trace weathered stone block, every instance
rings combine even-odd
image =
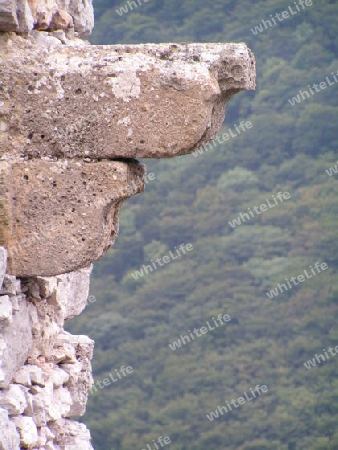
[[[91,445],[91,440],[89,431],[84,424],[80,423],[74,422],[68,419],[61,419],[49,424],[50,429],[56,436],[55,440],[55,444],[63,446],[68,450],[93,450],[93,447]]]
[[[17,5],[16,0],[0,0],[0,31],[16,31],[19,25],[16,12]]]
[[[92,265],[88,268],[85,268],[78,271],[66,274],[60,275],[57,278],[58,282],[55,302],[60,309],[65,321],[70,319],[80,314],[86,306],[89,292],[90,275],[92,270]]]
[[[20,444],[22,448],[31,448],[35,447],[38,442],[38,434],[36,425],[31,417],[23,416],[13,417],[13,420],[20,435]]]
[[[15,384],[10,384],[8,389],[0,389],[0,407],[6,409],[11,416],[18,415],[23,413],[27,406],[27,402],[24,388],[19,385]]]
[[[162,44],[71,47],[67,45],[47,48],[16,37],[10,46],[0,41],[0,58],[6,62],[3,67],[4,104],[9,113],[3,118],[4,126],[2,152],[35,157],[45,156],[75,158],[102,158],[169,157],[186,154],[213,138],[223,123],[225,104],[237,91],[255,88],[255,64],[253,55],[245,44],[192,44],[186,45]]]
[[[33,29],[34,25],[34,19],[28,3],[27,0],[17,0],[17,14],[19,25],[17,30],[15,31],[22,33],[27,33],[31,31]]]
[[[82,161],[64,161],[52,162],[37,160],[8,164],[4,162],[0,163],[0,173],[6,181],[2,197],[4,208],[3,222],[2,226],[3,242],[8,251],[8,273],[23,277],[40,276],[52,276],[76,270],[90,265],[92,261],[99,258],[114,242],[118,229],[118,218],[122,200],[144,190],[144,167],[135,162],[126,163],[109,161],[93,163],[86,163]]]

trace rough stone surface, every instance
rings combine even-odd
[[[7,288],[7,294],[0,296],[0,305],[8,305],[8,313],[5,318],[11,317],[12,321],[3,320],[0,332],[0,357],[2,380],[0,391],[0,450],[17,450],[24,448],[37,450],[55,449],[92,449],[88,430],[82,425],[72,422],[67,418],[84,414],[89,391],[92,386],[91,363],[94,342],[86,336],[73,336],[63,330],[64,322],[80,313],[86,305],[89,291],[89,280],[92,266],[81,270],[53,277],[39,277],[22,279],[22,284],[13,276],[5,274],[3,290]],[[12,328],[16,320],[29,332],[30,340],[15,331],[21,331],[18,323]],[[16,305],[11,310],[10,305]]]
[[[24,416],[13,417],[13,421],[20,435],[20,445],[24,448],[31,448],[38,444],[38,434],[36,425],[32,417]]]
[[[2,244],[8,248],[8,273],[24,277],[37,276],[53,276],[88,266],[94,260],[98,259],[114,242],[118,229],[118,219],[121,206],[123,200],[144,189],[144,168],[136,162],[127,163],[110,161],[91,163],[62,160],[55,162],[33,160],[14,163],[0,162],[0,176],[3,180],[6,192],[3,196],[4,215],[0,217],[7,225],[3,227]]]
[[[0,31],[8,31],[20,33],[27,33],[34,29],[52,31],[73,29],[78,36],[83,36],[91,33],[94,23],[94,14],[91,0],[0,0]]]
[[[5,248],[1,247],[0,248],[0,288],[2,287],[4,280],[7,264],[7,252]],[[0,186],[0,193],[1,191],[1,184]],[[1,206],[0,208],[0,213],[1,211]]]
[[[179,45],[171,44],[145,45],[87,46],[80,48],[64,45],[49,49],[18,37],[12,37],[0,40],[0,59],[7,61],[2,69],[5,92],[2,100],[8,113],[2,118],[6,129],[3,133],[1,150],[4,155],[18,154],[33,157],[101,158],[170,157],[189,153],[215,136],[223,122],[226,101],[238,91],[255,88],[255,67],[253,55],[245,44],[199,44]],[[25,70],[21,70],[23,59]]]
[[[6,327],[0,329],[0,388],[8,386],[15,373],[26,361],[32,344],[32,316],[34,312],[33,306],[22,296],[20,296],[19,305],[19,310],[13,310],[12,322]]]
[[[19,24],[18,29],[15,31],[22,33],[27,33],[32,30],[34,25],[34,21],[33,16],[28,3],[27,0],[17,0],[17,16]]]
[[[13,421],[11,421],[8,415],[8,411],[0,407],[0,450],[20,450],[20,438],[19,434],[16,429],[16,427]]]
[[[61,444],[66,445],[66,450],[94,450],[90,443],[90,436],[89,431],[84,424],[78,423],[66,419],[62,419],[55,422],[51,423],[50,428],[53,433],[57,436],[56,444]]]
[[[15,416],[23,413],[27,406],[28,406],[24,389],[26,389],[21,386],[16,384],[11,384],[7,389],[1,390],[0,395],[0,407],[7,410],[9,415]]]
[[[7,295],[0,297],[0,329],[7,326],[12,322],[12,318],[13,312],[12,304]]]
[[[91,0],[0,0],[0,246],[0,311],[0,450],[93,450],[89,432],[85,425],[72,421],[70,417],[84,414],[89,391],[93,384],[91,365],[94,342],[86,336],[73,336],[64,330],[64,322],[81,313],[87,303],[91,265],[113,243],[118,230],[118,214],[123,200],[143,190],[144,168],[134,157],[170,157],[188,153],[212,139],[222,124],[226,102],[238,91],[255,88],[255,65],[252,53],[244,44],[173,44],[145,45],[91,46],[77,37],[90,33],[93,26],[93,9]]]
[[[15,31],[19,28],[19,24],[16,11],[16,1],[12,0],[0,0],[0,31]]]

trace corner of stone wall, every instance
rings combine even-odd
[[[92,450],[90,434],[85,425],[71,420],[72,416],[84,415],[89,390],[92,385],[91,364],[94,342],[86,336],[74,336],[63,330],[64,322],[79,314],[85,308],[88,298],[91,267],[54,277],[41,277],[21,279],[6,273],[7,251],[0,246],[0,431],[0,450],[37,449],[51,450],[72,449]]]

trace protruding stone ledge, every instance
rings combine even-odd
[[[8,225],[0,228],[6,231],[2,233],[2,245],[6,247],[8,252],[8,273],[22,277],[41,276],[52,276],[76,270],[88,266],[113,244],[118,230],[118,218],[122,200],[144,190],[144,167],[135,161],[129,163],[108,161],[88,163],[82,161],[60,160],[56,162],[49,162],[41,160],[18,162],[0,162],[0,172],[3,182],[3,187],[0,197],[0,202],[3,206],[1,220]]]
[[[92,46],[76,47],[65,45],[47,47],[18,36],[10,37],[0,38],[0,60],[5,62],[1,68],[3,85],[2,112],[0,132],[1,154],[6,155],[24,155],[35,158],[45,156],[71,158],[158,158],[186,154],[213,138],[223,123],[225,104],[234,94],[242,90],[255,89],[255,64],[253,55],[245,44],[200,44],[178,45],[174,44],[142,45]]]

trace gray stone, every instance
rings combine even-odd
[[[0,290],[0,295],[8,295],[15,296],[16,294],[21,292],[21,285],[20,280],[16,279],[16,277],[11,275],[5,274],[1,291]]]
[[[255,88],[255,63],[253,55],[244,43],[232,44],[157,44],[73,47],[66,45],[51,47],[47,53],[45,46],[34,45],[17,37],[11,37],[11,46],[0,40],[0,58],[7,62],[3,68],[3,80],[5,91],[11,92],[11,96],[4,99],[5,104],[9,102],[17,107],[10,110],[5,123],[17,123],[15,130],[10,127],[4,133],[1,149],[3,153],[28,155],[32,157],[50,156],[72,158],[159,158],[187,154],[215,137],[224,120],[226,102],[237,92]],[[20,62],[23,57],[26,61],[26,71],[21,71]]]
[[[4,247],[0,247],[0,287],[2,287],[6,271],[7,263],[7,251]]]
[[[0,331],[0,388],[7,387],[12,379],[16,371],[24,364],[28,357],[32,344],[32,326],[31,317],[34,307],[22,299],[19,310],[14,314],[10,325]]]
[[[22,414],[28,405],[27,402],[24,388],[19,385],[15,384],[10,384],[8,389],[4,389],[0,390],[0,407],[6,410],[8,414],[12,416]]]
[[[57,367],[53,369],[51,376],[51,380],[55,389],[62,387],[63,385],[69,381],[70,376],[71,375],[61,368]]]
[[[28,3],[27,0],[17,0],[17,14],[19,25],[17,30],[15,31],[22,33],[27,33],[31,31],[33,29],[34,25],[34,20]]]
[[[79,416],[85,413],[88,394],[92,384],[91,365],[90,361],[91,361],[93,353],[94,342],[86,336],[74,336],[64,332],[58,336],[59,343],[70,343],[74,348],[76,356],[76,360],[71,363],[64,361],[60,367],[69,374],[69,379],[65,384],[72,398],[72,403],[70,408],[69,417],[74,416]]]
[[[8,416],[8,412],[4,409],[0,408],[0,450],[20,450],[20,437],[16,429],[15,423],[11,421]]]
[[[33,39],[32,40],[33,44],[37,44],[41,46],[49,48],[50,47],[57,47],[62,45],[61,41],[58,38],[51,36],[49,32],[46,32],[33,30],[30,34]]]
[[[118,222],[122,201],[144,189],[144,167],[135,161],[129,163],[116,161],[94,162],[89,164],[81,161],[61,160],[54,162],[35,160],[14,163],[0,162],[0,175],[11,190],[3,195],[3,204],[6,212],[2,217],[3,225],[0,218],[0,234],[2,229],[8,252],[8,273],[21,277],[52,276],[74,271],[88,266],[97,259],[113,244],[118,231]],[[33,298],[37,298],[38,292],[33,291]]]
[[[47,298],[51,297],[54,294],[56,294],[56,292],[58,284],[58,279],[55,277],[37,277],[36,281],[38,286],[39,294],[40,297]]]
[[[71,396],[68,389],[62,387],[54,391],[53,385],[50,381],[45,387],[40,389],[32,398],[32,411],[27,412],[32,415],[34,421],[38,427],[45,425],[49,422],[57,420],[65,416],[68,416],[72,402]]]
[[[29,366],[27,365],[25,365],[18,369],[13,378],[13,382],[19,384],[24,385],[22,386],[30,387],[32,383],[31,382],[29,370]]]
[[[89,431],[84,424],[71,421],[68,419],[61,419],[49,424],[50,430],[56,435],[55,443],[57,447],[59,444],[62,449],[66,442],[67,444],[65,448],[68,450],[94,450],[91,444],[91,440]]]
[[[6,295],[0,297],[0,330],[3,328],[8,326],[12,321],[12,317],[13,313],[12,304],[8,296]]]
[[[64,320],[68,320],[80,314],[86,306],[89,292],[90,275],[92,270],[92,264],[90,267],[66,274],[60,275],[57,278],[58,282],[56,296],[56,301],[60,309],[61,309]]]
[[[58,30],[53,32],[52,31],[51,35],[56,38],[60,40],[63,44],[66,44],[66,40],[67,42],[65,31],[61,30]]]
[[[74,28],[78,35],[79,36],[85,36],[90,34],[94,25],[94,11],[93,6],[91,0],[84,0],[80,1],[76,0],[69,0],[69,5],[67,9],[73,18],[74,22]],[[59,2],[61,0],[56,0]]]
[[[37,428],[34,421],[31,417],[23,416],[16,416],[18,417],[13,417],[13,421],[20,435],[20,443],[23,448],[32,448],[38,444],[38,435]]]
[[[31,387],[32,385],[45,386],[44,376],[41,368],[35,365],[26,364],[19,369],[15,374],[13,380],[15,383],[20,384],[24,386]]]
[[[16,10],[17,5],[15,0],[0,0],[0,31],[16,31],[19,25],[17,17]]]

